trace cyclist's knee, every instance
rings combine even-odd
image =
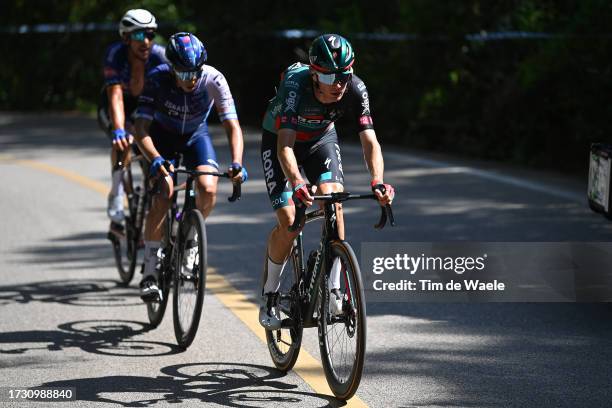
[[[170,208],[171,204],[171,200],[169,197],[162,194],[155,194],[152,199],[150,213],[164,213]]]
[[[318,186],[318,190],[319,190],[321,194],[328,194],[334,192],[340,192],[344,191],[343,186],[342,184],[338,183],[323,183]]]
[[[157,201],[160,203],[159,205],[169,206],[172,198],[174,187],[174,183],[171,177],[161,177],[155,182],[156,184],[154,188],[153,201]]]
[[[286,237],[289,239],[294,239],[300,232],[290,232],[288,229],[293,223],[295,219],[295,206],[288,206],[286,207],[280,208],[277,212],[278,226],[277,224],[278,231],[281,235]]]
[[[323,183],[318,186],[318,191],[322,194],[328,194],[336,192],[343,192],[344,190],[343,185],[339,183]],[[342,203],[336,203],[336,210],[341,216],[342,208]],[[323,209],[323,203],[319,201],[319,207]]]
[[[196,183],[196,187],[199,195],[204,198],[208,199],[216,196],[217,187],[215,183],[212,183],[204,177],[199,177]]]

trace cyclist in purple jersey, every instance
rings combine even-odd
[[[381,149],[374,130],[366,86],[353,72],[354,55],[352,47],[346,39],[336,34],[326,34],[315,38],[309,50],[309,66],[297,63],[288,68],[283,74],[276,97],[271,100],[264,118],[261,151],[261,158],[269,196],[277,217],[277,224],[269,235],[267,249],[267,256],[259,317],[260,324],[268,329],[278,329],[281,325],[277,306],[280,278],[294,240],[299,232],[289,232],[288,227],[293,224],[295,216],[295,205],[310,207],[313,203],[312,192],[308,189],[300,171],[301,166],[308,180],[323,194],[343,191],[343,172],[339,145],[334,123],[340,117],[347,116],[357,124],[366,164],[371,176],[371,187],[382,206],[391,203],[394,197],[394,188],[383,181],[384,165]],[[333,261],[328,286],[330,293],[330,312],[334,314],[341,313],[342,302],[338,294],[340,278],[340,262]],[[344,240],[344,230],[341,204],[336,204],[337,223],[339,238]]]
[[[112,185],[108,200],[107,213],[112,222],[110,228],[121,229],[120,223],[124,218],[123,208],[124,196],[122,181],[124,164],[130,161],[130,151],[129,147],[132,142],[133,122],[131,117],[135,110],[138,97],[142,91],[145,81],[145,75],[154,67],[165,62],[164,47],[153,43],[157,26],[155,18],[149,11],[141,9],[128,10],[119,22],[119,33],[122,40],[109,45],[104,58],[104,85],[100,98],[98,109],[98,123],[112,142],[111,158],[112,170]]]
[[[141,297],[146,301],[153,301],[159,298],[160,292],[157,282],[156,260],[164,225],[163,221],[171,202],[174,184],[170,174],[174,169],[174,163],[165,168],[166,159],[171,160],[179,153],[183,154],[184,164],[188,169],[202,171],[217,171],[219,167],[208,131],[207,119],[214,105],[227,134],[231,152],[232,164],[229,171],[234,175],[232,182],[239,183],[247,180],[247,170],[242,166],[243,138],[232,95],[225,77],[216,69],[203,63],[208,59],[204,46],[197,37],[189,33],[177,33],[170,37],[166,51],[169,64],[160,65],[151,72],[139,100],[136,116],[136,140],[143,153],[151,163],[150,172],[151,177],[163,177],[166,181],[161,183],[161,191],[154,196],[145,224],[145,258],[144,275],[141,284]],[[206,219],[216,202],[217,178],[209,175],[198,177],[196,183],[196,205]]]

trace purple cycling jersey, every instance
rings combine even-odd
[[[180,135],[199,134],[208,134],[207,127],[207,119],[213,106],[215,106],[221,121],[237,119],[235,104],[226,79],[219,71],[207,64],[202,67],[202,75],[192,92],[185,92],[177,86],[175,77],[169,65],[165,64],[157,67],[148,75],[144,90],[139,98],[136,118],[141,118],[153,121],[172,133]]]
[[[108,47],[104,59],[104,66],[103,71],[105,87],[116,84],[120,84],[124,93],[129,94],[129,85],[131,77],[131,71],[128,59],[128,45],[122,42],[115,42]],[[153,44],[149,57],[145,65],[145,76],[158,65],[166,63],[165,54],[165,48],[157,44]]]

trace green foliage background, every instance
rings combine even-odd
[[[116,22],[127,9],[141,7],[151,10],[161,23],[159,42],[176,31],[193,30],[205,43],[209,51],[209,63],[227,74],[243,122],[258,124],[278,79],[279,72],[297,59],[309,44],[309,39],[288,40],[273,36],[275,30],[298,28],[345,34],[353,43],[357,55],[356,70],[368,85],[377,133],[383,142],[583,173],[591,141],[610,141],[612,134],[612,35],[612,3],[605,0],[487,0],[441,1],[422,0],[374,2],[336,1],[311,1],[205,2],[154,0],[142,1],[54,1],[38,2],[21,0],[2,7],[0,27],[28,24],[79,22]],[[0,66],[0,110],[94,110],[101,84],[101,62],[106,45],[119,39],[116,32],[2,34],[0,41],[3,62]],[[555,38],[494,41],[467,41],[466,34],[497,31],[525,31],[557,34]],[[417,40],[385,42],[357,38],[356,33],[416,33]],[[341,137],[356,137],[351,131]]]

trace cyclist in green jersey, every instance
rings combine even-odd
[[[324,34],[314,40],[309,50],[309,65],[298,63],[292,65],[283,73],[276,97],[270,102],[264,118],[261,151],[262,164],[268,193],[278,221],[269,236],[262,301],[259,314],[260,322],[266,329],[278,329],[281,323],[276,308],[277,295],[281,275],[293,242],[299,232],[289,232],[288,227],[293,223],[295,216],[295,206],[309,206],[313,204],[312,192],[308,189],[300,171],[301,167],[309,181],[323,194],[343,191],[343,172],[338,138],[334,124],[340,117],[347,116],[359,127],[359,134],[366,164],[371,176],[371,186],[381,205],[390,204],[394,197],[394,188],[383,181],[384,165],[381,149],[374,130],[367,90],[363,81],[353,72],[354,54],[351,44],[342,36],[335,34]],[[331,292],[330,308],[340,309],[342,301],[335,296],[339,283],[339,263],[334,262],[328,286]],[[345,239],[341,205],[337,203],[337,222],[340,238]]]

